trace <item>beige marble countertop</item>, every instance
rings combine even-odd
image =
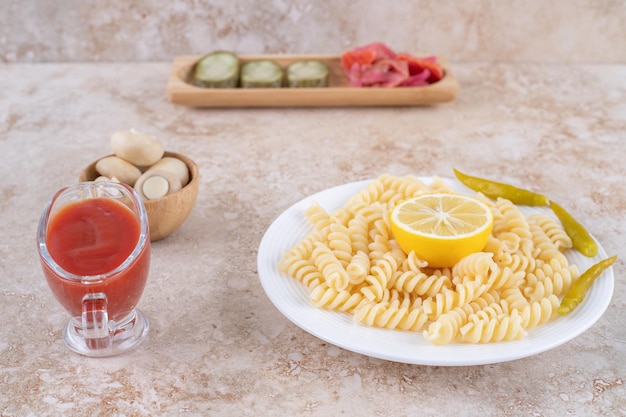
[[[624,325],[626,257],[626,65],[451,63],[461,87],[456,101],[434,107],[302,109],[191,109],[168,103],[164,89],[171,63],[0,64],[0,218],[0,416],[137,416],[160,415],[271,416],[468,416],[626,416],[626,330]],[[259,283],[256,254],[263,234],[276,216],[301,198],[339,184],[374,178],[383,173],[452,176],[452,167],[543,191],[578,215],[610,254],[620,255],[614,267],[616,292],[605,315],[581,336],[552,350],[519,360],[479,366],[434,367],[388,362],[337,348],[309,334],[287,320],[272,304]],[[136,350],[118,357],[99,359],[82,357],[67,350],[60,334],[68,315],[54,299],[40,271],[35,244],[36,225],[44,203],[56,189],[76,181],[81,168],[108,152],[111,132],[132,127],[156,135],[170,150],[191,156],[200,167],[201,181],[197,205],[183,226],[167,239],[154,243],[150,279],[139,305],[152,323],[148,340]]]

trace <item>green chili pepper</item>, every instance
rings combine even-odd
[[[586,256],[591,257],[595,256],[598,252],[598,248],[596,243],[581,223],[578,222],[574,217],[558,204],[553,201],[550,201],[550,206],[552,210],[562,223],[564,229],[572,241],[573,247]]]
[[[599,262],[589,268],[575,281],[562,300],[557,310],[559,314],[566,315],[575,309],[582,301],[595,279],[605,270],[612,265],[617,258],[617,254]]]
[[[480,192],[490,198],[495,199],[499,197],[507,199],[513,203],[518,205],[537,206],[547,206],[550,200],[544,195],[510,185],[467,175],[462,173],[454,168],[455,176],[466,186],[475,191]]]

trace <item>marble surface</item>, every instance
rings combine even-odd
[[[0,314],[0,416],[139,416],[158,415],[273,416],[296,415],[319,416],[357,415],[386,416],[626,416],[626,330],[623,326],[626,223],[626,66],[581,64],[453,63],[452,68],[461,85],[456,101],[434,107],[305,109],[192,109],[169,104],[164,90],[171,63],[61,63],[0,65],[0,177]],[[383,361],[341,349],[306,333],[283,317],[264,293],[256,273],[257,251],[265,230],[282,211],[305,196],[339,184],[377,177],[382,173],[451,176],[453,167],[542,191],[569,208],[589,228],[609,253],[620,256],[614,267],[615,294],[606,313],[594,326],[572,341],[541,354],[509,362],[465,367],[431,367]],[[152,323],[148,340],[136,350],[121,356],[103,359],[84,358],[67,350],[60,333],[68,315],[54,299],[39,268],[34,236],[42,206],[56,189],[76,181],[81,168],[110,151],[109,138],[113,131],[132,128],[154,134],[171,150],[188,155],[200,165],[201,181],[197,205],[183,226],[167,239],[154,243],[150,279],[139,305]]]
[[[243,54],[274,53],[339,53],[351,47],[376,41],[385,41],[398,50],[440,54],[456,61],[473,62],[481,61],[615,63],[626,62],[625,24],[626,18],[626,2],[619,0],[492,1],[486,0],[456,1],[354,0],[349,2],[298,0],[255,1],[251,0],[157,0],[99,1],[97,7],[81,0],[65,0],[61,8],[56,0],[6,0],[0,3],[0,62],[128,61],[167,61],[177,55],[197,55],[224,48]]]

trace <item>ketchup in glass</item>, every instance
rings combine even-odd
[[[150,254],[150,245],[145,245],[140,254],[134,259],[129,259],[140,238],[140,224],[136,215],[125,205],[113,199],[103,198],[91,198],[80,201],[70,202],[60,208],[50,217],[47,230],[46,243],[50,255],[59,266],[71,274],[86,278],[80,281],[63,278],[44,263],[44,274],[54,295],[72,316],[81,315],[83,297],[88,293],[105,293],[109,301],[108,312],[110,319],[119,320],[131,312],[138,302],[144,289],[148,275]],[[99,280],[98,275],[113,272],[112,276]],[[122,265],[128,258],[130,265]]]

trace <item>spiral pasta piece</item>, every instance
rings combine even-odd
[[[336,290],[341,290],[346,289],[349,283],[349,276],[342,264],[334,255],[330,249],[324,243],[317,243],[312,254],[316,267],[320,270],[326,281],[330,287]]]
[[[358,293],[352,292],[348,290],[342,290],[338,291],[327,284],[323,282],[311,289],[310,296],[313,305],[319,308],[321,308],[343,312],[352,312],[357,305],[361,302],[362,296]]]
[[[526,299],[530,302],[534,302],[552,295],[554,294],[554,288],[552,280],[548,279],[539,279],[535,273],[530,273],[526,275],[524,284],[520,287]]]
[[[392,238],[391,230],[388,212],[382,212],[380,218],[372,222],[369,231],[370,240],[374,240],[374,238],[380,236],[386,241]]]
[[[362,251],[358,251],[351,259],[350,262],[346,268],[348,275],[349,282],[353,284],[358,284],[362,283],[370,272],[370,258],[368,254]]]
[[[558,220],[546,214],[533,214],[528,217],[529,221],[539,226],[552,242],[556,248],[562,251],[573,247],[572,241],[568,234],[567,234]]]
[[[389,244],[389,240],[385,236],[379,235],[374,235],[371,240],[368,246],[369,255],[372,260],[377,260],[382,258],[383,256],[391,251],[391,248]]]
[[[520,313],[522,320],[521,326],[527,330],[536,327],[549,321],[556,316],[560,301],[556,295],[552,294],[547,297],[531,303],[524,308]]]
[[[348,207],[344,207],[334,210],[330,216],[330,224],[334,224],[343,226],[347,227],[350,221],[354,216],[354,210]]]
[[[363,302],[355,309],[354,316],[355,322],[366,325],[390,329],[396,329],[410,331],[420,331],[428,320],[428,318],[421,308],[420,298],[417,302],[411,302],[410,297],[406,296],[402,300],[396,299],[380,303],[375,303],[367,300]]]
[[[353,209],[354,213],[363,216],[367,224],[370,225],[377,220],[383,218],[384,213],[387,209],[386,205],[379,202],[375,202],[367,204],[363,203],[357,203]]]
[[[575,280],[580,275],[576,265],[569,265],[566,267],[561,266],[560,262],[555,260],[549,263],[544,263],[542,266],[526,276],[526,282],[522,289],[527,298],[532,301],[535,301],[553,294],[559,296],[565,294]]]
[[[431,319],[433,319],[457,307],[470,303],[476,299],[487,290],[487,286],[474,283],[456,285],[455,289],[453,290],[445,288],[432,297],[427,298],[424,302],[424,309]]]
[[[457,338],[461,327],[466,324],[468,320],[468,316],[474,312],[471,304],[465,304],[465,305],[457,307],[439,316],[436,320],[431,322],[427,330],[422,331],[424,338],[434,344],[441,345],[449,343]]]
[[[305,212],[305,216],[313,226],[315,230],[320,231],[318,232],[326,233],[331,221],[331,217],[324,208],[320,206],[318,202],[313,202],[309,208]]]
[[[417,177],[409,175],[402,177],[395,177],[387,174],[380,177],[382,184],[387,188],[395,191],[399,199],[406,199],[419,196],[426,193],[433,192],[432,186],[428,186]]]
[[[488,252],[477,252],[466,256],[457,262],[452,269],[452,274],[455,278],[455,283],[463,283],[467,281],[486,280],[487,277],[491,275],[492,271],[497,268],[496,264],[493,260],[493,254]]]
[[[420,271],[424,268],[428,266],[428,262],[420,258],[416,255],[414,251],[411,251],[407,256],[403,264],[404,270],[413,271]]]
[[[515,287],[519,286],[524,280],[525,274],[523,271],[515,271],[509,267],[497,267],[492,270],[487,282],[490,288],[497,289],[503,289]]]
[[[565,256],[553,242],[540,226],[533,224],[530,227],[533,243],[536,249],[535,258],[548,262],[554,260],[558,260],[561,265],[567,265],[567,259]]]
[[[374,262],[374,264],[371,268],[370,273],[364,280],[371,285],[361,288],[361,291],[366,298],[373,301],[381,301],[384,299],[385,293],[389,290],[388,283],[398,268],[398,264],[395,258],[390,253],[386,253],[384,256]]]
[[[339,223],[332,223],[329,225],[328,244],[336,258],[340,261],[344,268],[349,264],[352,258],[352,244],[347,227]]]
[[[527,333],[522,326],[522,318],[517,310],[513,310],[509,316],[505,314],[488,320],[471,321],[466,324],[460,329],[459,340],[466,343],[484,343],[504,341],[515,340],[523,338]]]
[[[518,233],[512,232],[501,232],[497,239],[501,242],[503,246],[503,250],[509,253],[513,253],[517,251],[520,245],[522,237]]]
[[[311,260],[307,259],[301,259],[297,257],[286,257],[281,264],[281,270],[304,284],[307,288],[312,289],[321,283],[324,279],[322,274]]]
[[[317,231],[313,231],[291,248],[288,252],[284,254],[284,257],[296,257],[302,259],[307,259],[311,257],[314,248],[316,244],[324,239],[323,234]],[[280,263],[279,266],[280,269]]]
[[[380,178],[378,178],[370,183],[368,187],[355,195],[348,203],[349,205],[358,202],[375,203],[373,202],[386,203],[390,203],[392,204],[399,199],[398,193],[394,190],[387,187]]]
[[[501,300],[498,302],[494,302],[487,305],[482,306],[471,314],[469,316],[467,321],[469,322],[488,321],[492,319],[500,317],[504,315],[509,315],[510,311],[507,300]]]
[[[399,291],[404,291],[416,294],[417,295],[431,297],[439,293],[444,289],[452,289],[452,282],[449,276],[445,275],[432,274],[428,274],[420,270],[416,271],[409,270],[396,274],[392,278],[392,282],[391,287]]]
[[[351,250],[354,254],[361,252],[368,254],[369,252],[369,223],[366,217],[361,213],[357,212],[353,218],[349,222],[347,232],[350,238],[351,244],[352,245]]]
[[[508,288],[502,291],[501,294],[502,299],[506,302],[510,310],[516,310],[521,311],[529,305],[529,302],[524,295],[519,287],[514,287],[512,288]]]
[[[531,271],[536,268],[536,263],[534,259],[524,255],[519,252],[515,252],[517,253],[508,254],[498,261],[497,263],[500,268],[508,268],[512,271],[517,272],[521,272],[522,275],[527,273]]]
[[[511,232],[523,238],[525,237],[530,238],[531,236],[530,228],[525,216],[517,206],[513,204],[510,200],[500,198],[496,200],[495,204],[502,217],[495,218],[493,224],[493,233],[497,238],[501,233]]]
[[[499,303],[501,301],[500,292],[492,290],[488,290],[477,298],[468,304],[471,306],[473,312],[475,312],[485,308],[490,305],[495,303]]]

